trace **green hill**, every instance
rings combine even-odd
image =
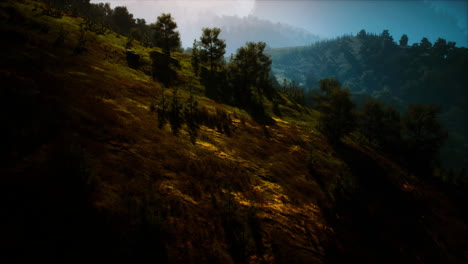
[[[331,145],[316,127],[320,113],[298,105],[281,95],[280,116],[274,114],[272,102],[265,100],[266,113],[275,121],[267,125],[256,122],[246,111],[217,102],[204,96],[205,87],[193,72],[189,54],[173,53],[172,59],[178,62],[175,83],[168,88],[152,78],[150,52],[162,52],[157,48],[147,48],[134,41],[131,50],[142,57],[138,69],[129,68],[127,60],[127,37],[108,31],[101,35],[83,26],[84,19],[66,14],[55,17],[43,3],[32,1],[5,1],[0,4],[0,33],[2,37],[0,69],[1,97],[1,143],[0,156],[2,216],[1,257],[11,264],[43,260],[52,263],[114,262],[125,263],[341,263],[345,260],[372,263],[461,263],[467,260],[467,215],[462,209],[465,196],[452,186],[439,186],[435,183],[417,178],[389,159],[350,135],[338,146]],[[193,145],[186,123],[176,137],[168,124],[159,129],[157,112],[151,110],[163,96],[172,101],[176,90],[181,103],[190,99],[191,91],[208,121],[203,122]]]

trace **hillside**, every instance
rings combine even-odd
[[[98,34],[85,27],[83,19],[66,14],[58,16],[40,1],[6,1],[0,3],[1,58],[0,63],[1,101],[0,108],[1,135],[0,161],[2,206],[1,255],[9,263],[26,263],[43,260],[50,263],[143,263],[341,263],[345,261],[364,263],[462,263],[467,260],[467,214],[462,209],[467,197],[459,189],[419,179],[383,155],[349,135],[339,146],[331,145],[316,128],[319,112],[298,105],[281,95],[280,116],[274,114],[272,101],[265,101],[265,109],[274,121],[267,125],[256,122],[245,110],[219,103],[205,96],[205,88],[199,77],[193,73],[189,55],[174,52],[171,58],[181,66],[175,69],[177,80],[168,87],[152,78],[150,52],[161,53],[160,48],[148,48],[135,41],[130,49],[142,57],[138,69],[129,68],[127,60],[127,37],[108,31]],[[195,144],[191,142],[187,123],[176,136],[167,124],[159,129],[157,113],[151,109],[162,97],[173,98],[177,89],[179,101],[187,102],[191,93],[211,121],[201,125]]]
[[[440,38],[437,42],[431,43],[426,39],[412,46],[397,44],[397,38],[392,37],[389,32],[385,30],[381,35],[367,34],[364,30],[355,36],[345,36],[330,40],[319,42],[309,46],[277,49],[269,49],[273,62],[272,68],[274,73],[280,81],[284,78],[295,81],[308,91],[317,88],[319,79],[334,77],[351,90],[358,105],[362,105],[367,98],[373,97],[395,107],[402,113],[408,104],[434,104],[441,107],[441,119],[450,136],[444,147],[442,157],[446,170],[453,169],[457,174],[468,166],[468,94],[467,90],[468,82],[465,72],[468,65],[468,49],[463,47],[457,47],[455,43]]]

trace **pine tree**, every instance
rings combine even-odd
[[[400,39],[399,42],[400,46],[405,47],[407,47],[408,43],[408,39],[409,40],[407,35],[405,34],[403,34]]]
[[[322,112],[319,121],[319,130],[329,139],[331,143],[337,143],[345,135],[353,131],[356,125],[356,118],[354,112],[354,108],[355,106],[351,99],[351,95],[348,89],[342,89],[338,81],[331,79],[325,79],[320,81],[320,88],[323,94],[319,96],[319,100],[318,109]]]
[[[400,132],[401,128],[400,121],[400,114],[396,109],[390,106],[384,106],[381,101],[374,99],[368,99],[364,104],[362,112],[360,112],[359,125],[360,132],[371,142],[378,144],[383,149],[387,151],[390,150],[396,150],[400,142]]]
[[[157,22],[152,27],[155,33],[155,38],[154,43],[155,41],[156,46],[162,48],[164,53],[170,58],[170,52],[176,50],[181,47],[180,35],[178,31],[176,31],[177,25],[173,19],[170,13],[166,14],[163,14],[157,18]]]
[[[194,72],[197,77],[199,74],[199,70],[200,56],[199,45],[197,41],[195,40],[194,39],[192,50],[191,64]]]
[[[225,45],[225,40],[219,39],[219,34],[221,33],[221,29],[217,28],[202,28],[202,35],[200,38],[200,57],[202,61],[206,63],[210,66],[210,70],[216,70],[223,63],[225,51],[226,43]]]
[[[424,49],[428,49],[427,50],[431,48],[432,47],[432,43],[425,37],[423,38],[422,39],[420,43],[420,47]]]
[[[252,87],[256,88],[257,93],[260,103],[264,92],[268,91],[271,85],[269,74],[271,69],[271,64],[272,62],[269,56],[264,53],[265,46],[267,45],[263,42],[254,43],[249,41],[246,45],[238,49],[230,64],[230,74],[236,84],[236,88],[238,91],[236,100],[242,104],[244,104],[252,101],[250,88]]]

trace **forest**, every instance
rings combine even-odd
[[[161,13],[149,23],[132,15],[126,7],[92,3],[88,0],[8,0],[0,3],[0,32],[1,36],[0,87],[0,140],[1,203],[3,210],[0,252],[7,263],[27,263],[41,260],[54,263],[305,263],[466,263],[468,241],[468,216],[466,210],[468,179],[466,173],[468,94],[466,79],[467,49],[441,38],[432,44],[425,38],[410,47],[406,34],[396,43],[387,29],[378,35],[361,31],[355,36],[350,35],[302,47],[270,48],[266,42],[247,41],[230,56],[220,27],[202,27],[191,48],[183,48],[177,22],[170,13]]]
[[[427,38],[408,46],[408,36],[404,33],[398,41],[394,40],[387,29],[380,34],[370,34],[362,29],[356,36],[345,36],[332,40],[319,42],[308,47],[302,47],[274,49],[267,52],[272,55],[273,65],[273,71],[278,78],[289,80],[282,86],[287,88],[294,81],[291,91],[296,90],[300,91],[298,96],[309,105],[313,105],[312,96],[319,87],[319,80],[325,78],[332,77],[342,82],[344,87],[350,88],[353,99],[359,107],[364,107],[366,100],[377,99],[403,113],[409,104],[430,104],[439,107],[439,120],[449,135],[442,147],[442,155],[443,167],[452,175],[458,175],[466,168],[468,152],[467,146],[468,124],[467,120],[468,112],[468,101],[467,80],[464,70],[468,65],[468,50],[464,47],[456,47],[456,43],[440,38],[432,44]]]

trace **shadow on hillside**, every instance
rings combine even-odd
[[[153,225],[147,223],[141,214],[128,213],[127,218],[121,215],[115,215],[95,209],[90,201],[95,184],[94,173],[86,160],[86,156],[80,147],[69,147],[52,146],[49,155],[48,160],[43,163],[33,163],[28,166],[11,169],[9,173],[2,174],[2,183],[0,187],[0,205],[3,212],[0,245],[0,252],[5,263],[30,263],[40,261],[51,263],[143,263],[150,259],[157,260],[161,263],[167,263],[167,255],[163,243],[166,238],[165,234]],[[133,205],[128,211],[136,211],[142,209]],[[136,225],[130,226],[136,221]]]
[[[423,206],[421,202],[416,201],[400,190],[389,179],[391,172],[381,167],[367,154],[347,145],[339,145],[336,149],[341,159],[347,163],[355,180],[357,188],[348,196],[340,195],[336,197],[335,211],[328,220],[335,231],[336,239],[332,242],[327,251],[328,257],[332,263],[343,263],[347,262],[364,263],[443,263],[443,257],[440,250],[421,221],[421,217],[428,213],[428,209]]]

